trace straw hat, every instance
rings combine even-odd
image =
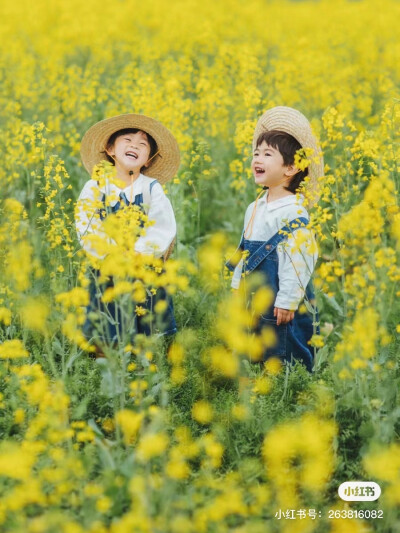
[[[180,160],[179,148],[176,140],[170,131],[158,121],[144,115],[134,114],[124,114],[103,120],[93,125],[85,134],[82,140],[81,147],[81,158],[86,169],[91,176],[94,166],[102,160],[107,160],[104,153],[107,142],[112,134],[120,130],[129,128],[142,130],[152,136],[157,144],[158,153],[151,162],[148,168],[145,169],[141,172],[157,179],[160,183],[164,183],[173,178],[177,171],[179,166]]]
[[[309,173],[310,181],[307,188],[311,193],[312,198],[310,203],[314,204],[318,199],[319,195],[318,190],[318,178],[324,175],[324,167],[322,155],[316,139],[312,131],[310,123],[302,113],[295,109],[284,106],[277,106],[265,112],[258,121],[255,130],[253,140],[253,153],[255,149],[257,141],[261,133],[265,131],[277,130],[282,131],[291,135],[298,141],[303,148],[312,148],[314,153],[310,156],[311,162],[309,168]]]

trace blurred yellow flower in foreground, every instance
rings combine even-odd
[[[365,456],[363,461],[364,467],[369,475],[376,479],[386,482],[389,484],[381,489],[383,493],[382,497],[392,505],[400,505],[400,445],[397,443],[392,443],[385,448],[383,447],[372,451]]]
[[[213,410],[211,404],[204,400],[199,400],[193,405],[192,410],[192,415],[193,419],[200,423],[205,425],[210,423],[213,418]]]
[[[24,358],[29,356],[29,354],[23,345],[22,341],[16,339],[12,339],[14,340],[10,340],[3,342],[0,346],[0,359],[13,359]]]
[[[163,454],[167,448],[169,443],[169,438],[165,433],[161,432],[159,433],[150,433],[145,435],[141,438],[139,443],[137,447],[137,453],[139,460],[146,461],[155,457],[157,457]]]
[[[123,433],[124,441],[126,445],[133,444],[136,438],[141,426],[144,417],[143,413],[137,413],[130,410],[125,409],[117,412],[116,415],[116,420],[117,424],[121,427]]]
[[[21,318],[25,326],[29,329],[38,331],[42,333],[46,333],[46,322],[50,312],[50,307],[46,302],[39,298],[28,298],[24,303],[20,311]]]
[[[268,474],[276,489],[276,498],[281,506],[291,508],[298,506],[299,502],[299,495],[297,486],[310,491],[316,496],[326,485],[333,471],[334,463],[333,440],[336,433],[336,427],[333,422],[319,417],[311,413],[307,413],[298,420],[284,423],[273,428],[265,437],[262,452]],[[298,467],[293,468],[293,463],[296,459],[300,463]]]

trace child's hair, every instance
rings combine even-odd
[[[157,144],[153,137],[146,132],[137,128],[125,128],[127,129],[122,129],[115,132],[111,135],[106,144],[107,149],[111,148],[114,144],[116,139],[120,136],[137,133],[140,131],[144,133],[146,136],[150,146],[150,150],[149,159],[150,159],[156,154],[158,149]],[[114,159],[105,151],[103,153],[108,161],[115,165]]]
[[[277,130],[271,130],[261,133],[257,140],[257,148],[265,141],[266,144],[278,150],[282,156],[285,165],[289,165],[294,164],[295,153],[302,148],[299,142],[291,135],[285,132]],[[289,184],[285,189],[293,193],[296,193],[301,183],[308,174],[308,167],[304,170],[299,170],[291,180]]]

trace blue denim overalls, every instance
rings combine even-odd
[[[154,295],[149,294],[150,290],[146,291],[147,299],[139,305],[148,311],[144,316],[138,316],[135,312],[133,317],[129,317],[128,323],[123,324],[124,317],[118,305],[113,302],[105,304],[101,299],[102,295],[106,289],[114,286],[114,281],[112,277],[99,285],[98,280],[101,271],[91,268],[89,272],[90,282],[89,288],[90,300],[86,313],[87,317],[83,328],[83,332],[86,338],[90,339],[94,336],[102,342],[106,344],[116,343],[124,331],[132,331],[132,338],[137,334],[150,335],[156,333],[164,335],[171,335],[177,332],[172,300],[163,287],[158,287]],[[100,219],[104,220],[108,214],[117,212],[122,206],[137,205],[144,213],[143,204],[143,194],[136,195],[133,202],[129,202],[124,192],[121,191],[118,202],[113,206],[106,206],[106,195],[103,193],[102,200],[104,207],[99,210]],[[96,332],[95,325],[89,317],[89,312],[96,312],[109,318],[102,323],[104,331]],[[161,300],[165,300],[167,304],[166,310],[162,313],[153,314],[155,304]],[[159,182],[155,179],[150,185],[150,194],[154,185]]]
[[[278,263],[277,245],[287,239],[287,234],[302,225],[308,224],[308,219],[299,217],[288,224],[267,241],[255,241],[245,239],[243,234],[239,247],[243,251],[248,251],[248,256],[243,265],[243,274],[246,276],[253,272],[257,272],[263,274],[263,283],[271,288],[274,294],[273,304],[259,317],[253,333],[259,334],[264,326],[270,326],[275,332],[277,341],[275,346],[266,349],[263,355],[264,361],[273,356],[277,356],[282,360],[288,362],[299,359],[311,373],[313,365],[313,350],[308,343],[314,332],[318,333],[318,325],[314,331],[312,314],[308,312],[301,314],[296,310],[294,319],[287,324],[276,325],[277,321],[273,314],[275,298],[279,290]],[[306,289],[306,299],[311,300],[315,299],[311,280]],[[233,266],[228,262],[227,267],[233,271]]]

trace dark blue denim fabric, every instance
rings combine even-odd
[[[123,332],[131,332],[131,342],[136,334],[150,335],[154,333],[160,333],[164,335],[171,335],[177,332],[177,327],[174,315],[173,303],[171,298],[163,287],[159,287],[154,295],[148,294],[146,301],[138,304],[148,311],[144,316],[138,316],[134,313],[127,323],[123,324],[123,316],[118,306],[113,302],[105,304],[100,298],[106,289],[114,286],[114,281],[111,276],[106,282],[99,284],[99,270],[91,269],[88,273],[90,280],[89,288],[90,302],[86,311],[86,320],[83,327],[83,333],[88,340],[95,336],[102,343],[110,344],[115,342],[121,337]],[[105,194],[102,199],[104,206],[99,212],[101,220],[105,219],[108,214],[117,212],[122,206],[137,205],[143,211],[143,194],[136,195],[133,202],[129,202],[124,192],[121,192],[119,201],[113,207],[105,205]],[[96,331],[96,325],[89,317],[89,312],[94,312],[108,316],[101,321],[102,331]],[[167,301],[167,309],[162,313],[154,314],[154,307],[161,300]],[[155,180],[150,185],[150,192],[153,185],[159,182]]]
[[[256,241],[248,240],[242,237],[239,247],[249,253],[243,269],[244,275],[248,275],[253,272],[261,273],[263,277],[263,283],[271,288],[274,294],[271,306],[260,315],[255,330],[258,335],[265,326],[271,327],[275,331],[277,342],[274,346],[265,350],[263,360],[276,355],[284,361],[300,360],[308,370],[312,372],[313,362],[313,350],[308,343],[314,333],[313,320],[312,314],[308,312],[300,314],[297,310],[292,321],[287,324],[277,326],[277,321],[273,314],[274,304],[279,288],[278,263],[277,245],[288,237],[279,231],[268,241]],[[308,223],[307,219],[301,217],[292,221],[280,231],[289,232]],[[315,299],[311,280],[306,289],[306,299],[311,300]],[[315,332],[319,332],[318,325]]]
[[[121,204],[127,206],[131,205],[135,205],[141,208],[143,201],[143,195],[141,194],[135,195],[134,201],[131,204],[128,200],[124,192],[122,191],[119,196],[119,201],[112,206],[106,206],[105,202],[106,198],[105,194],[103,194],[101,202],[103,203],[104,207],[99,210],[100,220],[104,220],[108,214],[117,212],[121,208]],[[143,220],[140,225],[143,226]]]
[[[114,281],[112,277],[100,284],[99,281],[100,271],[92,268],[88,273],[90,280],[89,288],[90,300],[86,313],[87,317],[83,327],[83,333],[87,339],[94,337],[103,344],[111,344],[117,342],[120,338],[126,342],[133,342],[135,334],[139,334],[150,335],[156,333],[160,333],[164,335],[171,335],[177,332],[177,328],[174,313],[172,299],[166,292],[164,288],[158,288],[154,295],[148,295],[145,301],[138,304],[148,311],[144,316],[138,316],[133,312],[132,316],[126,317],[126,313],[121,313],[120,307],[113,302],[105,303],[100,299],[105,290],[114,286]],[[166,300],[167,304],[166,310],[162,313],[154,314],[154,306],[161,300]],[[98,328],[96,328],[96,322],[93,323],[89,315],[92,311],[99,315],[103,315],[103,319],[99,323]],[[130,339],[122,339],[124,333],[130,333]]]

